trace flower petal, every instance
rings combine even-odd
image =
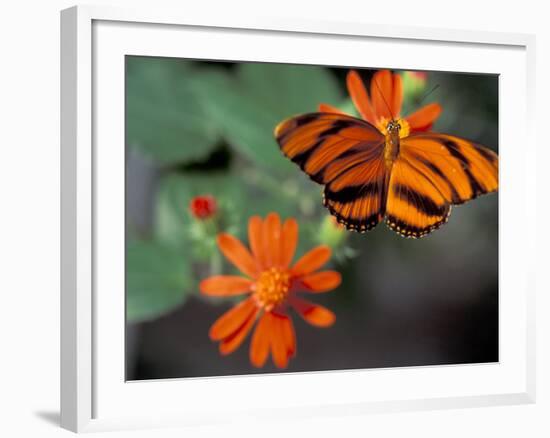
[[[281,326],[283,337],[285,341],[286,348],[288,357],[294,356],[296,349],[296,339],[293,325],[292,321],[290,317],[286,315],[281,315]]]
[[[339,114],[348,115],[347,113],[331,105],[322,103],[318,105],[318,110],[319,112],[328,113],[332,113]]]
[[[403,84],[402,77],[398,74],[392,74],[393,88],[393,93],[391,97],[391,103],[390,101],[391,109],[392,113],[395,118],[399,117],[401,110],[403,98]]]
[[[256,278],[258,274],[258,269],[257,264],[248,250],[238,239],[227,233],[222,233],[218,235],[217,241],[219,248],[226,258],[231,262],[243,273],[252,278]]]
[[[256,317],[260,309],[256,308],[245,322],[245,323],[238,328],[232,335],[224,339],[219,345],[219,350],[222,355],[227,355],[231,353],[237,349],[242,343],[250,331],[256,320]]]
[[[391,114],[390,102],[392,101],[393,91],[392,73],[388,70],[381,70],[374,74],[371,81],[370,92],[375,113],[378,119],[383,118],[389,118],[396,117],[396,115]]]
[[[431,131],[433,127],[433,123],[420,127],[410,129],[411,134],[412,133],[419,132],[427,132]]]
[[[339,272],[333,271],[323,271],[306,275],[300,279],[303,285],[307,288],[306,290],[310,292],[326,292],[336,288],[341,284],[341,276]]]
[[[260,318],[253,335],[252,336],[249,355],[251,363],[256,367],[262,367],[265,363],[269,353],[271,325],[271,320],[267,317],[268,313],[264,313]]]
[[[250,292],[250,289],[253,283],[252,281],[246,278],[238,276],[231,276],[220,275],[216,276],[213,276],[206,279],[202,280],[199,286],[201,293],[212,296],[227,296],[238,295]]]
[[[431,103],[421,108],[405,118],[405,120],[409,123],[411,130],[418,131],[422,131],[431,126],[439,116],[442,110],[441,106],[436,103]]]
[[[308,274],[316,270],[322,266],[330,259],[331,255],[331,249],[326,245],[320,245],[311,250],[301,257],[294,265],[291,269],[291,273],[296,277],[299,277],[303,275]]]
[[[360,114],[364,119],[373,124],[377,123],[377,118],[364,85],[359,75],[356,71],[352,70],[347,74],[347,88],[354,104]]]
[[[267,245],[268,259],[271,266],[280,266],[281,242],[281,227],[280,218],[278,214],[273,212],[268,214],[264,223],[265,230],[265,235],[267,238]]]
[[[281,266],[286,269],[292,261],[296,248],[298,240],[298,225],[297,221],[293,218],[288,218],[284,223],[282,228],[281,243]]]
[[[294,296],[288,300],[292,306],[296,311],[304,320],[312,325],[319,327],[330,327],[335,321],[335,316],[333,312],[324,307]]]
[[[254,216],[249,219],[248,230],[248,237],[253,256],[258,264],[260,269],[264,269],[266,266],[264,258],[263,224],[262,218],[258,216]]]
[[[286,368],[289,359],[286,340],[285,339],[285,333],[283,332],[282,319],[284,317],[268,312],[265,317],[270,319],[270,323],[272,327],[272,332],[270,338],[271,351],[274,364],[279,368]]]
[[[255,312],[257,308],[253,297],[249,297],[222,315],[210,328],[209,335],[211,339],[216,341],[221,340],[233,334],[243,325],[253,312]]]

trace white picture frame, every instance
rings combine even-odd
[[[535,226],[524,229],[521,236],[514,235],[513,200],[535,206],[535,144],[532,124],[534,103],[534,36],[528,35],[329,22],[316,22],[250,17],[201,16],[189,11],[130,10],[106,7],[79,6],[62,11],[61,16],[61,173],[61,288],[61,426],[76,432],[230,422],[252,417],[261,422],[277,416],[302,417],[445,408],[527,403],[535,401],[535,312],[533,275],[529,257],[516,254],[534,254]],[[120,74],[125,54],[343,65],[459,71],[473,71],[501,74],[500,103],[500,310],[500,361],[496,364],[467,365],[210,378],[144,382],[125,382],[123,362],[124,314],[124,263],[123,178],[124,152],[123,129],[124,76]],[[408,49],[398,62],[382,49],[389,46]],[[373,47],[368,64],[352,48]],[[535,224],[535,211],[526,207],[524,221]],[[221,409],[228,393],[234,394],[232,409]],[[258,385],[269,389],[269,401],[257,392]],[[297,49],[278,49],[291,40]],[[285,395],[290,387],[295,390],[291,402]],[[177,44],[191,37],[196,45]],[[513,147],[521,140],[521,153]],[[219,403],[210,397],[218,393]],[[114,212],[105,218],[104,210]]]

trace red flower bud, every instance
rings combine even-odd
[[[217,210],[217,203],[214,197],[210,195],[200,195],[192,198],[190,203],[189,208],[191,212],[194,217],[200,220],[204,220],[209,218],[216,214]]]
[[[414,77],[414,78],[422,81],[426,81],[428,76],[427,72],[413,71],[408,71],[407,73]]]

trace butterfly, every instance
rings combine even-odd
[[[371,82],[370,97],[357,72],[351,71],[347,77],[348,90],[362,118],[356,118],[326,104],[321,104],[319,112],[306,113],[285,120],[276,126],[274,135],[284,155],[294,162],[315,182],[324,185],[323,204],[335,218],[349,230],[366,232],[384,220],[388,227],[404,237],[420,238],[437,229],[448,220],[452,207],[498,189],[498,155],[490,149],[457,136],[432,132],[430,127],[441,111],[438,104],[430,104],[405,118],[398,117],[402,101],[402,84],[400,75],[383,70],[374,74]]]

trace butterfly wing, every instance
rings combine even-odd
[[[415,163],[406,158],[401,154],[392,167],[386,209],[386,223],[392,230],[405,237],[419,238],[438,228],[447,221],[451,209],[451,205],[442,193],[436,181],[421,172]]]
[[[438,228],[448,220],[452,204],[461,204],[482,194],[493,192],[498,189],[498,156],[491,150],[458,137],[430,132],[426,133],[413,134],[401,140],[400,153],[392,168],[386,208],[386,221],[390,228],[406,237],[421,237]]]
[[[386,201],[387,174],[384,163],[383,154],[385,138],[376,128],[367,122],[344,114],[330,113],[309,113],[285,120],[275,128],[275,136],[285,156],[292,160],[315,182],[325,185],[324,196],[324,204],[337,219],[349,229],[364,231],[371,229],[383,218]]]

